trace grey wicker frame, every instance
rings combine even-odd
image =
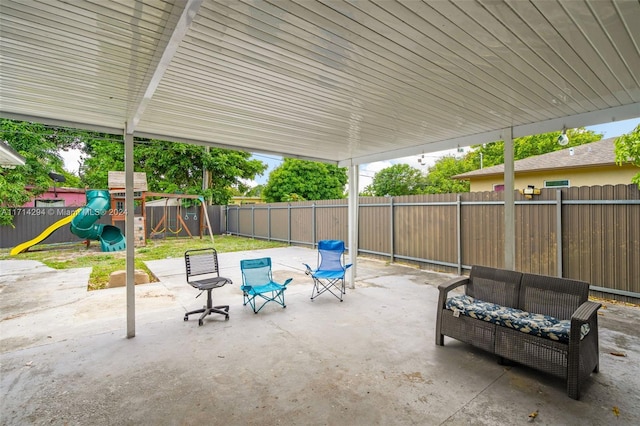
[[[563,278],[522,273],[480,266],[473,266],[469,277],[458,277],[439,286],[435,340],[437,345],[444,346],[444,336],[451,337],[507,359],[561,378],[566,380],[568,397],[579,399],[582,384],[588,379],[591,373],[599,371],[599,349],[597,312],[601,304],[588,301],[589,283]],[[456,317],[445,306],[449,292],[465,285],[465,294],[489,302],[496,303],[534,313],[549,315],[562,320],[571,320],[570,339],[568,343],[558,342],[462,315]],[[589,324],[591,330],[584,338],[580,339],[582,324]]]

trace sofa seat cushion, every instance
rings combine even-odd
[[[521,311],[522,313],[515,316],[509,321],[505,322],[504,326],[529,334],[564,343],[569,343],[571,322],[570,320],[559,320],[550,316],[525,312]],[[581,327],[581,332],[580,341],[589,333],[590,329],[589,324],[583,324]]]
[[[466,295],[458,295],[447,299],[445,307],[453,311],[456,316],[461,314],[467,316],[517,330],[525,333],[565,343],[569,342],[571,320],[559,320],[550,316],[532,313],[513,308],[482,301]],[[589,324],[583,324],[581,328],[581,340],[589,333]]]
[[[446,304],[446,308],[453,311],[456,316],[461,314],[467,316],[477,319],[502,325],[502,320],[505,316],[509,317],[506,312],[509,308],[496,304],[484,301],[465,295],[459,295],[447,299]]]

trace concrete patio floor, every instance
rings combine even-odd
[[[182,257],[146,263],[161,282],[136,286],[136,338],[126,339],[126,297],[124,288],[87,292],[88,268],[56,271],[32,261],[0,260],[0,296],[1,425],[187,425],[206,424],[253,425],[512,425],[529,423],[528,413],[539,412],[532,423],[542,425],[640,424],[640,308],[607,303],[600,316],[600,373],[592,375],[578,402],[567,397],[563,381],[521,366],[501,367],[493,356],[447,337],[444,348],[433,344],[437,285],[451,278],[447,275],[360,258],[355,290],[348,289],[342,304],[328,293],[310,302],[312,280],[303,273],[302,261],[315,265],[317,251],[297,247],[219,254],[222,273],[235,282],[214,292],[214,304],[231,304],[229,322],[221,316],[210,316],[200,328],[196,316],[184,323],[183,314],[204,304],[206,295],[194,300],[198,292],[186,284]],[[271,256],[276,280],[294,277],[286,293],[287,309],[271,303],[257,315],[241,303],[239,259]]]

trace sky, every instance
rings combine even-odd
[[[425,154],[422,166],[418,161],[419,155],[400,158],[360,165],[359,186],[361,191],[372,182],[373,176],[380,171],[395,164],[405,163],[417,168],[421,168],[426,171],[429,166],[433,165],[438,158],[455,153],[455,150],[444,151]],[[616,137],[631,131],[640,124],[640,116],[639,118],[586,127],[587,130],[591,130],[597,133],[602,133],[604,138]],[[269,173],[283,162],[282,157],[270,155],[257,154],[253,154],[253,157],[267,164],[268,168],[262,176],[258,176],[255,180],[246,182],[251,186],[259,184],[264,184],[268,181]],[[62,153],[65,163],[65,169],[75,173],[78,169],[80,158],[80,151],[70,151]]]

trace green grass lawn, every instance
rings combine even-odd
[[[73,244],[41,245],[33,247],[30,251],[14,256],[9,255],[9,249],[0,249],[0,260],[8,259],[29,260],[39,261],[52,268],[59,269],[91,267],[92,271],[88,286],[90,290],[102,289],[106,287],[109,281],[109,276],[112,272],[126,269],[126,251],[116,252],[101,252],[99,243],[93,241],[89,248],[81,242]],[[143,270],[149,274],[151,281],[155,280],[150,271],[145,265],[143,261],[170,258],[181,258],[186,250],[213,247],[220,253],[261,249],[287,246],[284,243],[232,236],[216,236],[213,244],[210,238],[173,238],[162,240],[148,240],[146,247],[139,247],[135,249],[135,268]]]

